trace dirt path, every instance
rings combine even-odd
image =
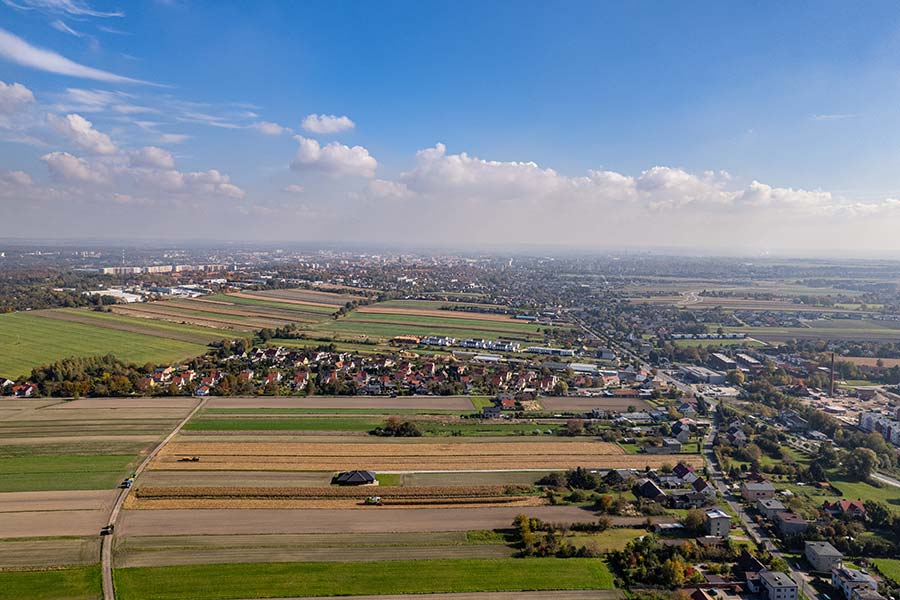
[[[113,579],[113,572],[112,549],[116,532],[114,530],[112,535],[108,535],[102,538],[101,551],[102,586],[104,600],[115,600],[115,589]],[[205,399],[201,399],[196,405],[158,445],[152,450],[135,470],[135,476],[139,476],[151,461],[166,444],[175,437],[184,426],[205,405]],[[120,491],[109,515],[107,522],[110,526],[115,526],[122,507],[130,492],[130,488],[125,488]]]

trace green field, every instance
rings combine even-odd
[[[181,600],[185,598],[212,600],[231,598],[264,598],[307,596],[539,590],[578,589],[613,589],[613,578],[604,562],[596,559],[472,559],[375,561],[362,563],[255,563],[118,569],[115,573],[117,595],[124,600]]]
[[[471,318],[454,316],[446,317],[428,316],[416,314],[403,314],[375,313],[354,312],[342,320],[351,322],[364,321],[386,322],[402,324],[415,324],[430,327],[449,327],[478,329],[525,334],[536,333],[541,326],[522,321],[487,319],[480,319],[475,316]]]
[[[13,378],[28,374],[32,368],[43,365],[68,357],[113,354],[123,360],[139,364],[150,363],[167,363],[184,360],[205,353],[207,349],[205,345],[173,340],[151,335],[108,329],[82,324],[51,319],[25,313],[0,314],[0,376]]]
[[[900,510],[900,488],[894,487],[886,484],[882,487],[876,487],[868,483],[864,482],[851,481],[845,478],[836,476],[831,479],[831,484],[841,492],[843,498],[848,499],[852,499],[873,500],[883,502],[890,508],[895,511]]]
[[[32,571],[0,571],[0,600],[91,600],[102,597],[100,567],[96,565],[87,567]]]
[[[0,492],[38,491],[53,490],[82,490],[114,488],[130,471],[131,467],[136,461],[136,455],[101,455],[95,456],[73,455],[41,456],[0,458]]]
[[[896,584],[900,584],[900,559],[885,559],[877,558],[872,560],[881,574],[885,577],[891,580]]]

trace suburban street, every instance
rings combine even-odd
[[[791,577],[797,582],[801,594],[810,600],[819,600],[819,595],[809,583],[809,578],[807,574],[799,569],[781,552],[773,539],[744,511],[741,499],[728,488],[713,448],[713,443],[716,433],[716,424],[715,421],[704,439],[703,451],[708,467],[710,476],[715,486],[731,509],[737,514],[747,532],[753,541],[764,548],[774,556],[783,559],[788,564]],[[711,414],[715,414],[716,405],[712,402],[709,409]]]

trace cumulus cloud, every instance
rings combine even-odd
[[[319,134],[331,134],[353,129],[356,125],[349,117],[345,116],[326,115],[310,114],[302,120],[301,127],[308,132]]]
[[[368,187],[369,196],[378,199],[387,199],[392,198],[400,199],[412,197],[412,193],[405,183],[391,181],[380,179],[375,179],[369,182]]]
[[[92,123],[80,115],[76,114],[69,114],[62,118],[51,115],[50,121],[55,130],[64,136],[71,142],[94,154],[109,155],[117,153],[118,149],[109,136],[95,129]]]
[[[273,136],[277,136],[281,135],[287,131],[285,127],[273,122],[262,121],[252,124],[250,127],[263,134]]]
[[[114,83],[122,83],[156,85],[149,82],[123,76],[77,63],[53,51],[31,45],[23,39],[5,30],[0,27],[0,57],[8,61],[22,66],[56,74]]]
[[[33,184],[32,178],[26,173],[17,169],[16,171],[10,171],[0,172],[0,183],[8,186],[27,187]]]
[[[19,83],[7,84],[0,80],[0,114],[9,114],[21,111],[34,103],[35,99],[31,90]]]
[[[147,146],[140,149],[131,151],[129,155],[131,165],[137,167],[144,167],[164,169],[174,169],[175,163],[173,155],[169,152],[158,147],[151,146]]]
[[[306,170],[317,171],[336,176],[347,175],[373,178],[377,167],[377,160],[370,155],[367,149],[361,146],[350,147],[336,142],[332,142],[322,147],[317,140],[300,136],[295,136],[299,146],[291,166],[292,169],[300,171]]]
[[[52,177],[60,181],[86,183],[103,184],[108,182],[107,173],[103,170],[90,165],[87,161],[66,152],[57,151],[45,155],[40,158],[47,166]]]

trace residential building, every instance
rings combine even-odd
[[[840,566],[843,555],[829,543],[824,541],[806,541],[804,555],[815,571],[824,572],[831,572],[833,568]]]
[[[790,511],[784,511],[776,514],[774,519],[777,527],[781,534],[785,536],[789,536],[798,535],[802,533],[807,529],[808,525],[807,521],[798,515]]]
[[[798,587],[795,581],[786,573],[766,570],[760,573],[760,580],[764,589],[765,589],[768,600],[798,600]]]
[[[767,499],[761,499],[757,500],[757,510],[768,519],[773,519],[777,513],[786,511],[787,507],[780,501],[774,498],[769,498]]]
[[[706,527],[708,534],[712,536],[725,537],[729,536],[731,525],[731,517],[719,508],[706,511]]]
[[[759,482],[751,481],[746,481],[741,484],[740,490],[742,498],[747,501],[751,502],[763,499],[769,499],[774,497],[775,493],[775,488],[770,482],[766,481]]]
[[[841,500],[833,502],[824,501],[822,510],[834,517],[844,517],[861,519],[865,519],[866,515],[866,510],[863,501],[859,500]]]
[[[858,570],[843,566],[833,568],[831,574],[832,585],[841,591],[846,600],[853,600],[856,591],[868,590],[877,591],[878,587],[878,583],[871,575],[862,572]]]

